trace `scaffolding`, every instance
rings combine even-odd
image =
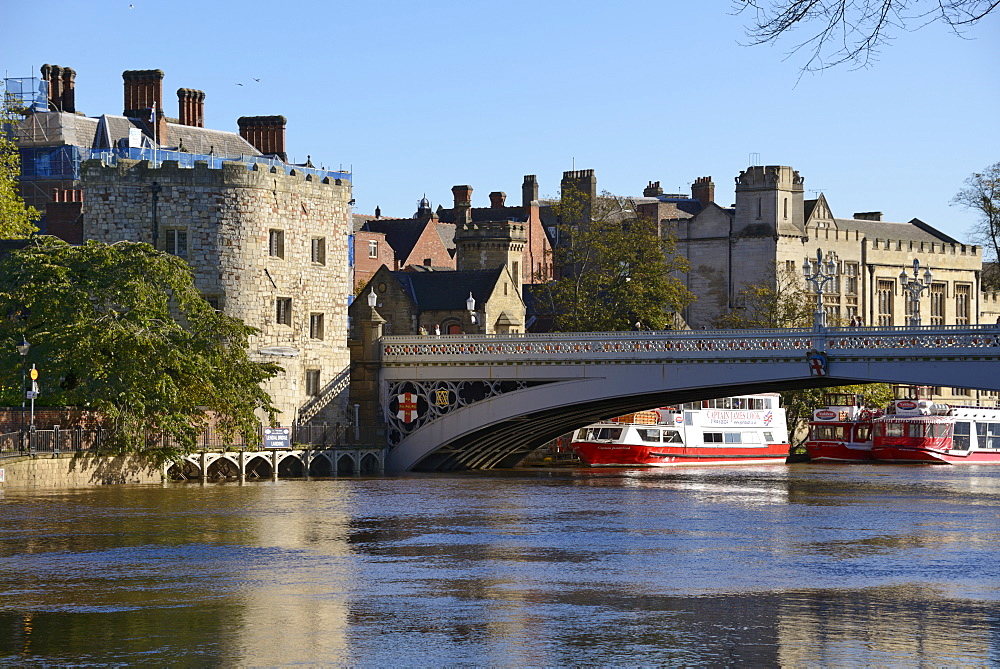
[[[5,78],[5,84],[6,94],[14,99],[18,107],[35,112],[44,112],[49,111],[48,102],[48,82],[35,77],[24,77],[20,78]]]

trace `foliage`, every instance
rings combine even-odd
[[[981,172],[973,173],[965,182],[965,187],[954,196],[952,203],[970,209],[978,214],[979,219],[971,231],[974,240],[982,244],[987,250],[993,262],[984,266],[983,280],[984,288],[992,290],[1000,290],[1000,271],[997,266],[1000,262],[1000,161],[989,166]]]
[[[111,432],[109,446],[119,452],[144,450],[165,459],[192,448],[212,413],[216,428],[230,436],[239,432],[252,441],[258,433],[258,411],[274,418],[275,410],[260,384],[281,370],[276,365],[251,361],[247,352],[248,340],[257,330],[212,309],[195,288],[190,268],[179,258],[156,251],[149,244],[129,242],[106,244],[91,241],[82,246],[71,246],[54,237],[35,237],[25,248],[0,258],[0,308],[7,317],[0,321],[0,340],[10,343],[0,351],[0,380],[8,403],[19,398],[22,361],[14,345],[25,336],[32,346],[25,362],[39,366],[41,397],[48,406],[81,406],[98,412]],[[166,441],[177,445],[168,449],[158,445]]]
[[[894,38],[893,33],[916,29],[932,23],[944,23],[957,34],[979,21],[1000,5],[996,0],[731,0],[736,13],[748,12],[753,15],[746,31],[752,45],[774,43],[780,38],[799,29],[814,31],[791,48],[791,53],[806,52],[809,56],[802,71],[818,71],[846,63],[861,67],[870,65],[881,47]]]
[[[9,128],[18,121],[18,106],[15,99],[0,87],[4,102],[0,106],[0,239],[26,238],[38,230],[34,223],[40,218],[40,212],[31,207],[26,206],[18,191],[18,181],[20,174],[20,156],[16,144],[8,134]]]
[[[566,332],[631,330],[638,321],[644,328],[665,329],[675,314],[695,298],[672,273],[688,271],[688,261],[676,255],[676,238],[670,234],[662,234],[656,222],[636,214],[629,199],[604,193],[594,199],[577,192],[564,192],[557,210],[560,222],[557,227],[558,241],[552,252],[552,262],[559,278],[544,285],[538,290],[540,310],[552,317],[554,331]]]
[[[771,268],[768,280],[755,283],[744,283],[735,298],[739,308],[716,317],[712,322],[715,327],[727,329],[740,329],[810,327],[813,322],[815,306],[815,298],[806,291],[803,280],[795,273],[784,269],[779,270],[776,265]]]
[[[745,306],[716,318],[712,323],[717,327],[729,329],[808,327],[812,325],[816,298],[805,290],[804,281],[794,273],[784,270],[778,271],[776,265],[771,279],[765,282],[744,284],[737,297]],[[863,396],[868,407],[885,407],[892,398],[892,390],[888,384],[859,384],[830,388],[816,388],[781,392],[793,453],[801,452],[807,435],[807,425],[815,409],[823,407],[823,393],[837,392],[859,394]],[[806,363],[803,356],[803,370]]]

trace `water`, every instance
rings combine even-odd
[[[0,664],[93,664],[250,665],[307,664],[368,666],[407,665],[985,665],[1000,665],[1000,467],[794,466],[657,471],[537,470],[498,473],[206,485],[120,486],[64,491],[5,491],[0,498]]]

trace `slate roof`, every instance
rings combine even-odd
[[[479,308],[492,293],[504,269],[504,267],[487,270],[427,272],[410,272],[394,271],[390,273],[400,284],[421,311],[434,310],[465,310],[470,290]]]
[[[878,239],[923,241],[953,244],[962,243],[916,218],[906,223],[852,219],[845,219],[835,218],[834,222],[839,230],[860,231],[862,235],[871,240]]]

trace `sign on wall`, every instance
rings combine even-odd
[[[290,442],[290,428],[286,427],[281,427],[277,428],[264,428],[264,449],[288,449],[291,447]]]

